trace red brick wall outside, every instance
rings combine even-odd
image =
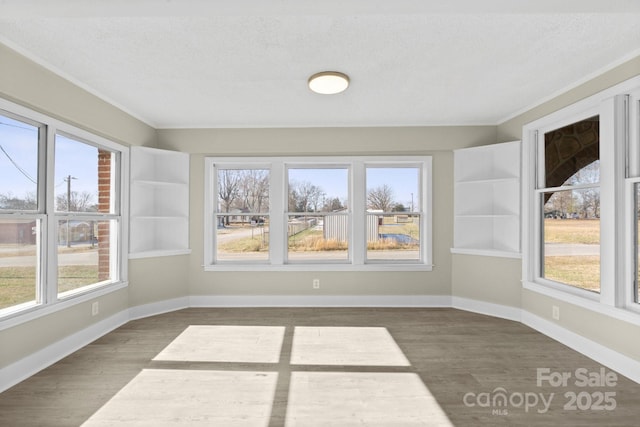
[[[112,152],[98,149],[98,212],[110,213],[111,199],[111,180]],[[102,221],[98,223],[97,237],[98,245],[98,280],[102,281],[110,279],[110,221]]]

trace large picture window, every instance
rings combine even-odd
[[[228,167],[217,169],[216,179],[217,195],[217,206],[215,210],[216,238],[217,247],[216,254],[216,261],[239,261],[260,262],[269,261],[269,229],[270,225],[269,210],[269,170],[262,168],[235,168]]]
[[[44,180],[38,168],[40,154],[42,150],[42,141],[46,135],[46,126],[2,110],[0,116],[0,312],[26,307],[33,306],[41,300],[42,248],[42,195],[39,189]]]
[[[367,232],[367,260],[375,261],[396,260],[412,260],[416,261],[420,259],[422,211],[421,206],[421,168],[412,165],[393,167],[386,166],[368,165],[366,169],[366,192],[367,212],[366,216]]]
[[[538,193],[541,200],[539,216],[542,223],[542,248],[541,277],[556,282],[595,292],[600,292],[600,203],[599,116],[593,116],[544,133],[544,141],[539,140],[540,147],[544,152],[540,164]]]
[[[12,317],[55,305],[123,281],[122,195],[121,187],[123,158],[126,154],[125,147],[16,105],[2,101],[0,113],[0,318]]]
[[[638,282],[640,259],[639,219],[640,215],[640,102],[639,79],[634,79],[606,90],[526,125],[523,130],[523,186],[529,190],[523,195],[523,285],[528,289],[625,319],[629,314],[618,309],[640,312]]]
[[[430,217],[431,159],[427,157],[366,158],[362,157],[315,157],[311,158],[207,158],[206,163],[206,204],[211,211],[205,224],[207,238],[205,243],[206,269],[242,268],[247,269],[300,269],[315,265],[331,266],[335,269],[415,268],[430,269]]]
[[[350,222],[349,185],[349,168],[344,166],[328,167],[292,167],[287,168],[287,262],[349,261]]]

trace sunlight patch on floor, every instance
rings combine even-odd
[[[367,425],[386,426],[441,426],[452,427],[453,425],[417,374],[411,373],[297,372],[293,372],[291,378],[285,426],[290,427],[338,426],[342,427]]]
[[[384,366],[410,366],[410,363],[387,329],[382,327],[295,327],[291,360],[292,365],[313,365]]]
[[[278,363],[285,330],[285,327],[273,326],[238,326],[216,325],[191,325],[152,360],[159,361],[221,362],[238,363]]]
[[[155,370],[144,370],[87,421],[82,427],[104,427],[116,425],[130,425],[155,427],[170,426],[175,427],[199,425],[232,427],[236,426],[265,427],[269,422],[278,374],[274,372],[243,372],[192,370]]]

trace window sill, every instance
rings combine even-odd
[[[601,303],[596,295],[572,293],[553,287],[533,282],[523,281],[523,288],[564,302],[616,319],[640,326],[640,307],[617,307],[606,305]]]
[[[32,305],[21,310],[12,311],[9,309],[5,310],[7,314],[0,318],[0,331],[6,329],[49,315],[68,308],[94,299],[108,294],[124,288],[128,286],[128,282],[117,282],[88,290],[59,300],[54,303],[47,305]]]
[[[225,264],[207,265],[203,266],[205,271],[218,272],[225,272],[229,271],[238,272],[247,272],[258,271],[262,272],[271,271],[315,271],[351,272],[364,272],[368,271],[377,272],[387,271],[394,272],[433,271],[433,265],[413,263],[381,264],[365,264],[361,265],[347,264],[287,264],[281,265],[259,264],[237,264]]]

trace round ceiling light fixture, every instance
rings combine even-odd
[[[348,88],[349,84],[349,77],[344,73],[333,71],[324,71],[314,74],[309,78],[308,83],[309,88],[314,92],[320,94],[337,94],[342,92]]]

